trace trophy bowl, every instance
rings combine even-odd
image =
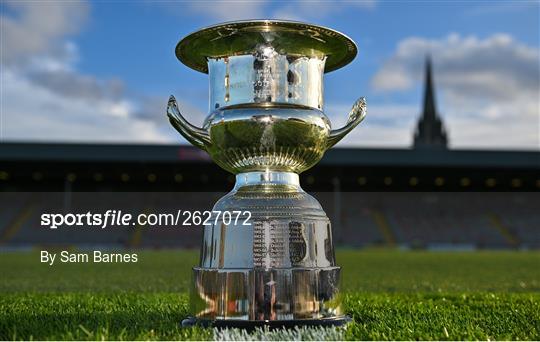
[[[184,322],[216,326],[251,327],[263,325],[274,327],[304,325],[341,325],[349,320],[341,311],[339,291],[340,267],[336,267],[330,221],[318,201],[300,187],[298,174],[315,165],[322,157],[325,151],[334,145],[362,121],[366,114],[366,102],[362,97],[352,106],[346,126],[334,130],[323,110],[323,75],[352,61],[357,53],[356,44],[347,36],[325,27],[297,22],[276,20],[253,20],[223,23],[196,31],[182,39],[176,47],[176,55],[181,62],[191,68],[209,75],[210,83],[209,114],[200,128],[190,124],[182,115],[173,96],[169,99],[167,114],[172,125],[192,144],[208,152],[214,162],[224,169],[236,175],[236,183],[232,191],[215,204],[211,224],[205,225],[199,266],[193,268],[193,282],[190,307],[195,317]],[[249,213],[249,224],[228,222],[218,214],[229,212]]]
[[[210,74],[210,113],[201,128],[193,127],[181,115],[172,96],[168,112],[172,123],[188,141],[208,152],[213,160],[224,169],[235,174],[245,172],[271,170],[300,173],[315,165],[322,157],[325,151],[339,141],[365,117],[365,100],[361,99],[352,107],[346,127],[332,131],[330,121],[323,112],[323,74],[345,65],[355,57],[357,50],[353,41],[345,35],[324,27],[295,22],[271,20],[257,20],[226,23],[205,28],[189,35],[180,41],[176,48],[176,56],[186,65],[196,70]]]

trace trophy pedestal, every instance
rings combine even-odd
[[[237,181],[234,190],[218,201],[213,209],[214,213],[239,211],[250,214],[249,226],[241,219],[236,224],[226,224],[219,220],[213,224],[205,226],[200,265],[193,269],[193,285],[191,295],[191,310],[196,316],[196,322],[204,325],[221,326],[254,326],[339,325],[348,321],[341,311],[339,291],[340,267],[335,266],[335,261],[330,222],[320,205],[314,198],[301,189],[297,174],[288,172],[250,172],[237,175]]]

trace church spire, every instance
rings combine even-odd
[[[418,122],[417,128],[414,137],[414,148],[447,148],[447,138],[444,126],[437,113],[436,107],[432,69],[431,59],[428,54],[426,58],[425,75],[424,106],[422,115]]]
[[[432,65],[430,56],[429,55],[426,57],[425,78],[424,103],[423,115],[426,116],[426,115],[431,116],[436,115],[436,109],[435,96],[433,88],[432,73]]]

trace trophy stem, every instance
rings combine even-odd
[[[293,172],[269,171],[263,172],[249,172],[241,173],[236,175],[236,182],[233,191],[238,190],[244,187],[249,186],[281,185],[282,185],[300,188],[299,175]]]

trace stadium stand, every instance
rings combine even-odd
[[[540,247],[540,222],[537,209],[540,202],[540,193],[455,193],[451,192],[429,193],[370,193],[319,193],[315,194],[325,208],[329,207],[328,214],[333,221],[334,240],[337,245],[351,247],[397,246],[403,248],[454,249],[517,248],[528,249]],[[88,211],[104,213],[108,209],[121,210],[125,213],[174,213],[178,210],[210,210],[213,203],[221,194],[217,193],[80,193],[69,200],[61,193],[4,193],[0,195],[0,205],[5,209],[0,212],[1,231],[2,240],[0,246],[1,250],[26,249],[35,247],[122,248],[199,248],[201,239],[201,226],[163,225],[159,227],[137,226],[111,226],[104,229],[89,226],[51,229],[40,225],[40,215],[44,213],[84,213]]]

